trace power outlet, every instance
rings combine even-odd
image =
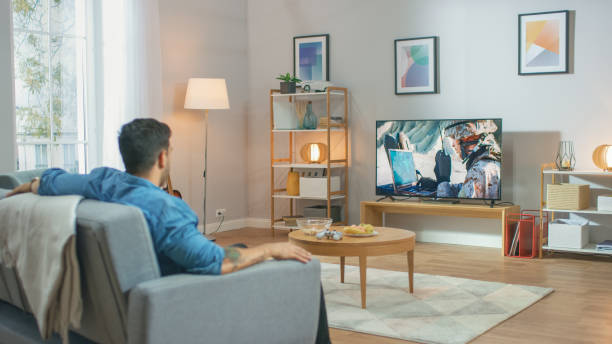
[[[226,209],[224,208],[220,208],[222,209],[216,209],[216,217],[221,217],[225,215]]]

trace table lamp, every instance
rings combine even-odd
[[[215,238],[206,234],[206,183],[207,175],[206,171],[207,167],[207,148],[208,114],[208,110],[229,109],[229,104],[227,92],[227,88],[225,79],[209,78],[189,78],[184,105],[184,109],[195,109],[204,110],[205,132],[204,172],[203,170],[204,188],[203,216],[202,221],[204,233],[208,239],[214,241]]]

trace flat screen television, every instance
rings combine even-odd
[[[478,119],[408,120],[376,120],[376,194],[386,196],[404,196],[443,199],[470,199],[501,200],[502,120],[498,118]]]

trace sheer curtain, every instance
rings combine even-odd
[[[162,108],[161,61],[158,2],[149,0],[101,0],[101,44],[97,46],[103,50],[99,55],[102,60],[102,106],[98,108],[98,116],[102,115],[102,120],[97,122],[103,126],[98,132],[99,153],[102,165],[124,170],[118,147],[117,136],[122,125],[135,118],[146,117],[161,118]]]

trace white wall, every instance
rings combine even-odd
[[[191,77],[217,77],[226,79],[231,110],[211,110],[209,118],[207,201],[207,223],[215,222],[215,208],[227,208],[226,220],[241,219],[247,216],[246,164],[247,92],[247,67],[246,0],[207,1],[195,0],[159,0],[162,58],[163,101],[164,119],[173,130],[172,143],[174,147],[171,160],[173,186],[181,191],[185,199],[201,218],[202,213],[204,134],[203,111],[183,110],[187,79]]]
[[[278,87],[275,75],[292,70],[292,37],[297,35],[330,33],[330,73],[332,83],[350,88],[350,132],[351,156],[349,213],[351,222],[359,222],[359,201],[375,199],[375,121],[379,119],[409,119],[489,116],[502,117],[504,134],[503,200],[516,202],[525,208],[538,208],[539,164],[552,160],[559,139],[573,140],[576,146],[577,168],[592,169],[591,154],[596,145],[611,141],[612,114],[612,69],[608,66],[612,56],[612,45],[608,44],[612,23],[607,17],[612,11],[612,2],[601,0],[588,1],[550,0],[524,1],[456,0],[418,1],[392,0],[383,1],[349,0],[324,1],[257,0],[248,2],[249,86],[248,166],[249,174],[249,216],[263,218],[269,216],[269,192],[268,89]],[[576,10],[574,74],[517,76],[517,14],[563,9]],[[396,96],[394,92],[393,39],[439,35],[440,43],[440,93],[433,95],[412,95]],[[499,227],[494,222],[423,217],[389,216],[388,224],[418,230],[418,239],[492,246],[499,246]]]
[[[14,171],[16,162],[15,127],[15,118],[13,82],[12,30],[11,11],[11,0],[0,0],[0,48],[0,88],[0,172]]]

